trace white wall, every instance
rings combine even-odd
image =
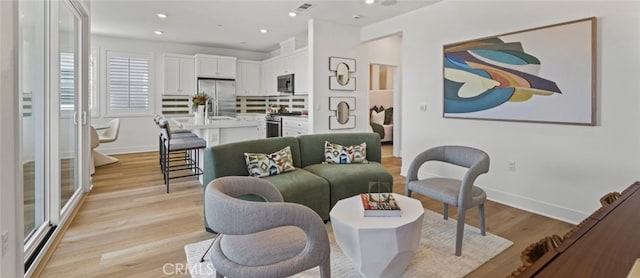
[[[128,39],[91,35],[91,49],[99,49],[100,57],[98,78],[104,81],[105,77],[105,68],[104,64],[106,51],[117,51],[147,53],[151,52],[154,56],[153,69],[151,80],[154,94],[151,100],[154,111],[145,116],[120,117],[120,131],[118,140],[112,143],[102,144],[98,149],[106,153],[125,153],[157,150],[157,139],[158,131],[152,120],[153,115],[160,113],[160,105],[163,86],[163,71],[162,54],[167,53],[190,55],[199,54],[207,54],[237,57],[241,59],[261,61],[269,57],[268,53],[239,50],[205,47],[195,45]],[[105,106],[99,103],[99,116],[92,118],[92,123],[106,123],[113,118],[105,115]],[[100,81],[98,88],[101,102],[106,102],[105,83]]]
[[[579,222],[599,207],[598,199],[607,192],[620,191],[638,179],[638,167],[640,160],[640,94],[640,85],[635,81],[640,74],[640,55],[636,54],[640,46],[640,2],[591,2],[519,1],[515,2],[495,1],[445,1],[362,29],[361,40],[365,41],[399,32],[403,33],[402,54],[403,75],[402,84],[404,93],[402,103],[403,132],[402,137],[403,172],[417,153],[430,147],[445,144],[460,144],[478,147],[491,155],[491,168],[489,173],[480,177],[477,183],[487,191],[490,199],[574,223]],[[442,119],[442,46],[445,44],[589,17],[597,16],[597,76],[598,126],[582,126],[453,119]],[[508,161],[516,161],[516,172],[508,171]],[[418,110],[421,103],[429,105],[426,113]],[[449,172],[441,169],[429,170],[437,174]]]
[[[20,181],[16,162],[21,160],[18,155],[18,128],[17,124],[18,106],[17,94],[12,92],[18,92],[17,80],[18,76],[17,65],[17,40],[18,28],[17,1],[0,1],[0,37],[4,38],[0,43],[0,93],[0,130],[5,131],[0,134],[0,235],[7,233],[7,244],[0,254],[0,277],[19,277],[23,276],[22,257],[23,237],[21,233],[22,229],[19,224],[23,223],[18,218],[22,213],[22,207],[17,200],[22,200],[22,196],[19,190],[20,186],[16,186]]]
[[[310,115],[309,120],[313,127],[313,133],[368,131],[368,63],[365,59],[366,55],[362,50],[359,38],[359,28],[337,24],[315,19],[309,21],[309,28],[308,49],[311,56],[309,73],[311,77],[309,100]],[[351,58],[356,60],[356,91],[329,91],[329,76],[332,74],[328,67],[329,57]],[[329,115],[335,116],[335,111],[329,111],[329,97],[356,97],[356,111],[351,111],[356,117],[356,129],[329,130]]]

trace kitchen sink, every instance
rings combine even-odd
[[[237,118],[229,116],[209,116],[209,118],[207,119],[215,121],[218,120],[237,120]]]

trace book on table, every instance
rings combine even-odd
[[[364,217],[401,217],[401,210],[392,194],[388,193],[364,193],[360,195],[364,211]]]

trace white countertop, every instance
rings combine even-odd
[[[231,119],[224,117],[209,119],[202,121],[196,121],[195,117],[177,117],[170,119],[181,128],[189,130],[198,129],[213,129],[228,128],[251,127],[256,127],[258,124],[258,122],[254,120],[240,119]]]

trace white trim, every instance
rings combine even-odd
[[[572,224],[577,224],[590,215],[591,213],[577,211],[569,208],[549,203],[510,193],[489,188],[483,187],[483,189],[487,194],[489,200],[523,210]]]
[[[158,146],[156,145],[143,145],[139,146],[118,147],[114,148],[103,148],[102,146],[97,149],[102,153],[110,155],[119,154],[123,154],[138,153],[147,152],[158,151]]]
[[[482,186],[479,186],[486,192],[489,200],[512,207],[540,215],[576,225],[592,213],[578,211],[565,207],[533,199],[527,197],[506,192]],[[402,164],[400,176],[406,177],[408,164]],[[436,176],[430,173],[429,173],[429,175]]]
[[[0,277],[19,277],[23,275],[22,259],[23,253],[23,236],[22,232],[23,219],[16,214],[21,212],[22,206],[17,200],[23,196],[17,185],[21,178],[17,171],[17,165],[16,161],[20,161],[18,146],[17,118],[19,101],[18,94],[4,92],[18,92],[18,72],[14,69],[18,69],[18,36],[19,32],[18,15],[18,1],[0,1],[0,37],[4,38],[0,42],[0,77],[0,104],[0,129],[7,131],[0,134],[0,235],[6,232],[8,236],[7,248],[0,253]]]

